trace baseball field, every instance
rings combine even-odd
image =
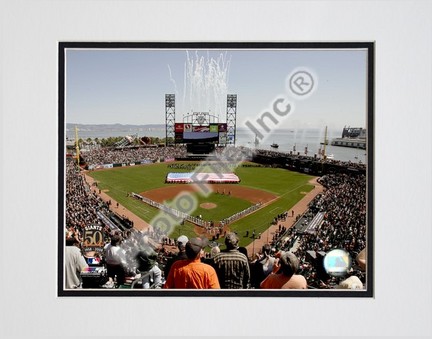
[[[188,162],[162,163],[125,167],[94,171],[87,173],[98,182],[98,187],[111,197],[140,218],[151,224],[155,217],[161,214],[160,210],[130,196],[133,192],[157,202],[172,205],[177,195],[183,192],[187,192],[195,198],[197,208],[189,213],[194,216],[198,216],[207,221],[218,222],[253,205],[260,204],[259,209],[226,226],[224,230],[237,232],[240,236],[240,246],[245,246],[254,240],[250,237],[245,237],[246,232],[258,234],[264,232],[270,225],[275,216],[289,210],[309,192],[314,186],[308,183],[314,177],[278,168],[261,167],[256,164],[244,163],[233,170],[242,182],[238,184],[210,184],[211,194],[204,195],[197,185],[185,184],[169,184],[165,183],[166,174],[174,172],[190,172],[190,169],[180,168],[173,168],[173,164],[181,167],[194,166],[197,162]],[[175,238],[182,234],[192,237],[198,234],[205,234],[206,230],[186,221],[184,225],[176,224],[170,236]]]

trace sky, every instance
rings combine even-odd
[[[341,130],[343,126],[366,127],[367,101],[367,50],[267,50],[261,49],[245,50],[123,49],[66,49],[65,119],[68,123],[91,124],[132,124],[137,125],[165,123],[165,93],[176,93],[176,122],[183,122],[183,116],[193,111],[204,111],[216,115],[221,123],[226,121],[226,94],[237,94],[237,127],[245,127],[245,122],[249,121],[258,126],[257,121],[265,111],[277,118],[277,125],[268,120],[267,125],[276,128],[322,128],[326,126]],[[304,70],[312,75],[314,82],[313,89],[308,95],[298,96],[290,90],[290,77],[296,70]],[[272,108],[276,98],[284,98],[281,110],[289,103],[291,107],[290,113],[279,117]]]

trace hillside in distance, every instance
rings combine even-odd
[[[111,131],[116,130],[114,131],[123,130],[146,130],[165,129],[165,124],[149,124],[143,125],[121,124],[84,124],[70,123],[66,123],[66,130],[74,130],[76,126],[80,131]]]

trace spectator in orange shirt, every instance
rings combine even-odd
[[[220,287],[217,275],[213,267],[200,261],[204,253],[204,249],[208,243],[208,239],[204,238],[191,238],[186,245],[186,252],[188,259],[176,261],[172,266],[169,272],[164,288],[173,289],[219,289]]]

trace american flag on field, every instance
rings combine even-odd
[[[190,183],[197,182],[215,182],[232,183],[236,183],[241,182],[239,178],[236,174],[232,173],[168,173],[167,178],[167,182],[175,183],[176,182]]]

